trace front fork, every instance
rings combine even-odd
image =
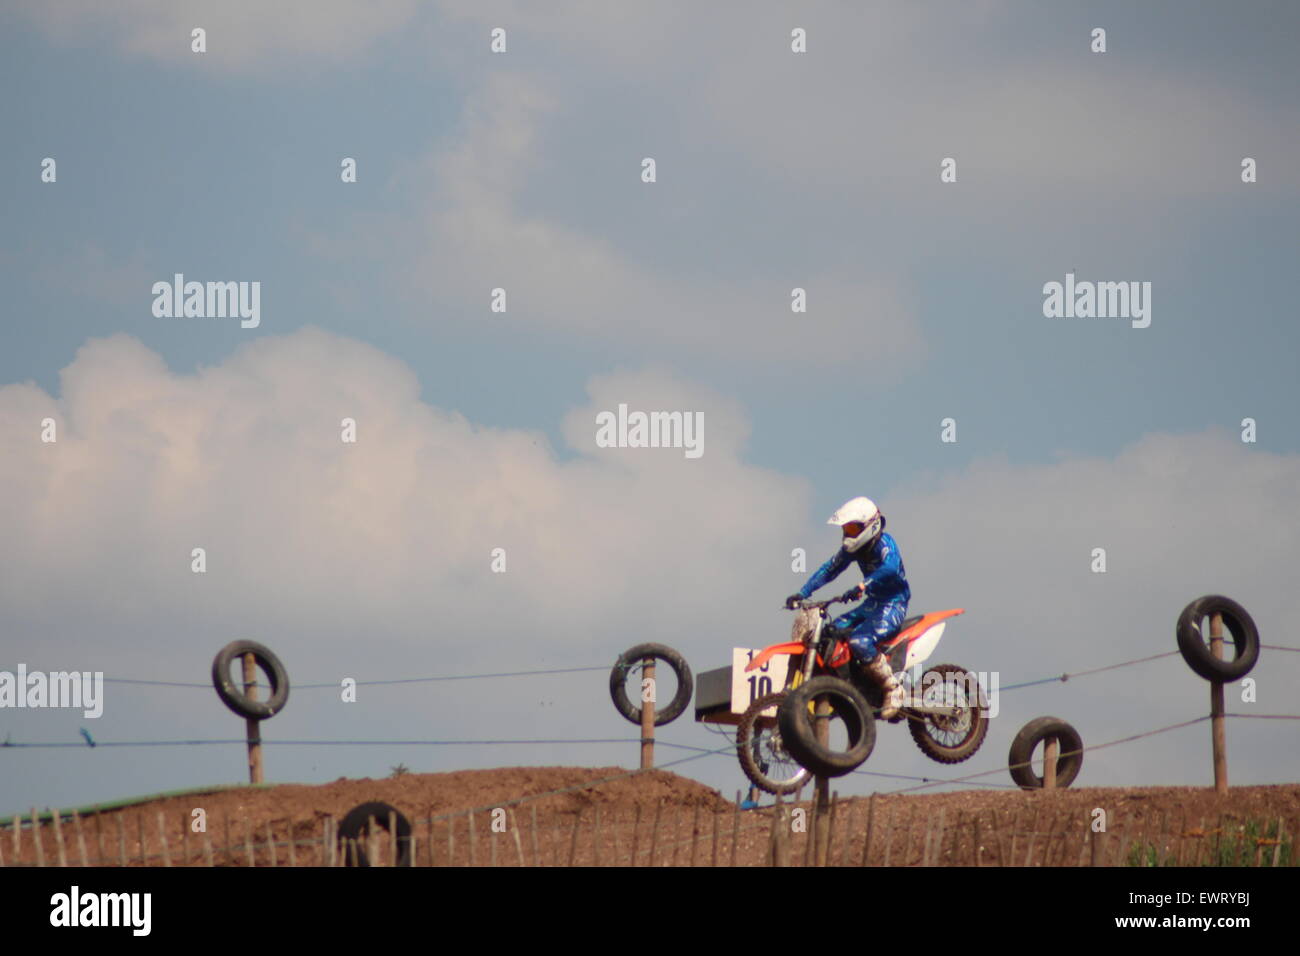
[[[816,653],[825,620],[825,615],[819,615],[815,626],[809,635],[805,637],[803,659],[800,669],[789,674],[787,688],[791,689],[812,678],[816,663]]]

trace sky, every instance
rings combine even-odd
[[[223,2],[12,2],[0,11],[0,536],[0,670],[103,671],[106,678],[201,684],[198,688],[109,682],[101,718],[66,710],[0,710],[0,735],[14,743],[222,739],[244,733],[209,686],[212,656],[231,639],[259,640],[283,659],[295,687],[285,711],[263,724],[268,780],[304,782],[500,765],[637,766],[636,730],[610,706],[607,669],[624,649],[651,640],[679,649],[699,674],[789,633],[783,601],[839,544],[826,516],[857,494],[879,502],[907,565],[914,613],[961,606],[935,656],[1012,684],[1176,650],[1174,622],[1194,597],[1223,593],[1247,607],[1267,644],[1296,647],[1300,512],[1295,264],[1300,232],[1300,12],[1287,3],[1026,4],[610,3]],[[1208,684],[1169,658],[1003,694],[982,751],[955,770],[927,761],[901,726],[884,726],[865,770],[836,782],[841,793],[868,793],[1002,767],[1016,730],[1038,715],[1066,718],[1091,746],[1205,715]],[[0,752],[0,814],[243,779],[246,759],[240,746],[14,748]],[[1077,786],[1211,784],[1208,723],[1088,753]],[[1294,721],[1233,719],[1227,732],[1232,783],[1294,783],[1300,740]],[[703,452],[598,445],[596,416],[623,406],[700,416]],[[155,282],[258,282],[258,319],[158,315]],[[1144,288],[1147,318],[1046,316],[1044,286],[1068,278]],[[1294,715],[1300,653],[1264,649],[1249,702],[1230,684],[1229,712]],[[275,740],[620,740],[615,744],[275,746]],[[730,794],[745,784],[732,753],[673,768]],[[728,740],[686,716],[658,731],[666,743],[715,749]],[[589,667],[567,674],[392,685],[367,680]],[[353,703],[335,689],[345,676],[363,682]],[[696,753],[662,746],[660,763]]]

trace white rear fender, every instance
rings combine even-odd
[[[940,621],[925,631],[911,642],[902,670],[910,670],[925,661],[933,652],[943,634],[947,621]]]

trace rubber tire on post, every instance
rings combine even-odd
[[[410,840],[412,828],[406,817],[394,807],[384,802],[372,801],[360,805],[351,810],[339,824],[336,837],[343,849],[345,866],[369,867],[370,863],[361,845],[357,845],[355,865],[345,840],[360,840],[369,830],[369,818],[374,817],[376,826],[389,833],[389,812],[395,813],[396,818],[398,857],[395,866],[408,867],[412,865]]]
[[[751,782],[761,790],[774,795],[785,795],[797,793],[806,783],[809,775],[807,769],[793,781],[778,782],[766,776],[760,767],[758,757],[754,754],[755,742],[753,734],[754,725],[763,711],[774,705],[778,705],[786,698],[786,692],[777,692],[759,698],[752,703],[741,718],[737,728],[737,751],[742,770]]]
[[[1020,788],[1029,790],[1043,789],[1043,778],[1035,774],[1030,763],[1035,747],[1046,738],[1057,737],[1059,742],[1056,787],[1063,790],[1072,783],[1080,771],[1083,758],[1081,736],[1071,725],[1057,717],[1045,716],[1030,721],[1018,732],[1011,745],[1008,762],[1012,779]]]
[[[232,642],[221,649],[214,659],[212,670],[212,679],[218,696],[227,707],[240,716],[257,720],[263,720],[273,716],[284,708],[289,695],[289,681],[286,670],[276,655],[266,647],[256,642],[244,640]],[[267,701],[250,700],[230,677],[230,669],[233,662],[248,652],[252,653],[258,664],[267,675],[271,685],[271,695]]]
[[[1176,630],[1178,647],[1188,666],[1199,676],[1213,682],[1234,681],[1246,675],[1258,661],[1260,647],[1259,634],[1254,621],[1241,605],[1230,599],[1219,595],[1209,595],[1196,599],[1185,608],[1179,617]],[[1213,655],[1200,628],[1201,620],[1216,613],[1222,616],[1226,633],[1224,647],[1233,646],[1236,653],[1232,659],[1219,659]]]
[[[988,718],[985,711],[982,689],[979,689],[975,707],[971,708],[971,728],[961,743],[954,747],[945,747],[933,739],[928,732],[928,726],[932,724],[935,718],[927,715],[909,715],[909,731],[920,750],[934,761],[945,764],[956,764],[969,759],[980,748],[988,730]],[[926,686],[926,675],[934,672],[968,674],[970,673],[956,664],[940,663],[926,670],[921,679],[922,692]]]
[[[627,694],[626,679],[630,670],[646,658],[654,658],[667,664],[675,674],[677,681],[677,691],[672,700],[663,708],[655,711],[654,726],[667,724],[681,715],[689,703],[693,692],[693,677],[685,659],[675,650],[662,644],[647,643],[632,647],[620,656],[613,667],[610,677],[610,693],[614,706],[625,719],[639,726],[641,722],[641,709],[639,701],[634,704]]]
[[[868,758],[874,747],[876,733],[874,716],[864,696],[849,682],[833,676],[825,675],[810,679],[789,692],[778,710],[778,724],[784,746],[795,760],[817,776],[838,777],[852,772]],[[850,746],[846,751],[833,750],[818,742],[809,709],[812,702],[821,695],[828,696],[833,716],[839,717],[849,734]]]

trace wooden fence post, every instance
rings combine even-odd
[[[1008,836],[1003,827],[1002,820],[1004,815],[994,809],[991,810],[992,830],[998,853],[998,867],[1004,868],[1015,864],[1008,862]],[[1007,812],[1006,817],[1010,820],[1015,815]]]
[[[740,791],[736,791],[736,800],[733,806],[733,827],[731,857],[731,866],[735,867],[737,863],[739,835],[740,804],[741,796]]]
[[[691,829],[691,842],[689,860],[688,866],[694,869],[698,842],[699,822],[700,805],[697,803],[694,808]]]
[[[780,795],[777,795],[774,808],[772,839],[772,865],[776,867],[789,867],[790,840],[789,825],[786,818],[786,809],[782,804]]]
[[[1060,823],[1057,825],[1055,815],[1053,821],[1053,829],[1059,833],[1057,841],[1061,847],[1056,866],[1063,867],[1067,864],[1070,843],[1069,838],[1069,822],[1070,818],[1068,812],[1061,816]]]
[[[45,867],[45,859],[43,845],[40,834],[40,824],[35,806],[31,807],[31,814],[33,838],[35,844],[37,863],[38,867]]]
[[[965,811],[958,811],[957,823],[952,827],[952,835],[951,845],[947,859],[951,860],[951,865],[957,865],[961,843],[961,839],[965,831]],[[935,865],[942,866],[947,865],[943,853],[943,840],[938,844],[939,851]]]
[[[252,718],[246,718],[246,731],[250,782],[256,784],[263,783],[262,755],[260,733],[260,721]],[[250,700],[256,700],[256,661],[253,653],[249,652],[242,656],[243,666],[244,694]]]
[[[946,834],[946,813],[945,809],[940,809],[933,840],[931,846],[926,849],[930,861],[923,865],[930,866],[938,865],[942,854],[943,840]]]
[[[65,848],[61,824],[61,812],[56,807],[52,813],[56,840],[57,854],[60,867],[67,867],[67,862]]]
[[[572,868],[575,864],[582,810],[581,812],[581,807],[575,816],[573,829],[570,844],[568,860],[568,866]]]
[[[838,790],[831,793],[829,804],[829,811],[823,832],[819,834],[818,859],[818,866],[825,867],[830,864],[832,852],[831,844],[838,807]]]
[[[854,826],[858,812],[858,807],[852,798],[846,798],[844,813],[845,822],[844,826],[845,836],[837,841],[832,829],[832,866],[846,866],[848,859],[848,847],[854,832]],[[838,854],[834,851],[838,842]]]
[[[636,867],[639,848],[640,834],[639,830],[642,813],[642,805],[638,803],[635,809],[635,814],[633,826],[631,854],[629,866]]]
[[[671,867],[676,867],[681,842],[680,833],[682,818],[677,815],[672,815],[672,853],[669,865]]]
[[[1026,851],[1025,867],[1031,867],[1034,865],[1033,860],[1033,851],[1037,836],[1037,831],[1039,820],[1042,814],[1042,808],[1035,807],[1028,835],[1028,843]]]
[[[870,797],[868,803],[866,830],[864,840],[861,866],[868,866],[872,843],[876,805],[876,793],[873,792]]]
[[[650,845],[648,866],[653,867],[654,863],[657,844],[660,819],[663,807],[663,801],[661,800],[656,807],[656,811],[651,833],[651,841]]]
[[[1224,682],[1210,680],[1211,708],[1212,749],[1213,770],[1216,793],[1220,795],[1227,795],[1229,786],[1226,759],[1226,734],[1224,696]],[[1210,616],[1210,646],[1212,655],[1219,659],[1223,659],[1223,627],[1222,616],[1217,613]]]
[[[270,857],[270,866],[273,868],[278,868],[278,861],[277,852],[272,823],[269,819],[265,824],[265,829],[269,855]]]
[[[619,814],[614,814],[614,818],[610,823],[610,857],[610,866],[617,866],[623,855],[623,845],[619,841]]]
[[[655,658],[649,657],[643,660],[641,724],[641,736],[640,769],[645,770],[653,768],[654,764],[655,708],[657,693]],[[650,700],[646,700],[644,681],[649,681]]]
[[[715,809],[711,815],[713,819],[711,866],[715,869],[718,865],[719,841],[719,819],[720,815]]]
[[[171,862],[164,817],[162,811],[158,811],[157,816],[160,839],[161,851],[163,859],[163,863],[165,867],[171,867]]]
[[[886,816],[886,822],[883,830],[886,839],[884,857],[882,865],[887,868],[890,864],[894,837],[893,831],[890,826],[892,822],[893,810],[891,809]]]
[[[537,816],[537,806],[535,802],[531,807],[531,842],[533,858],[533,866],[536,867],[541,865],[539,853],[539,849],[537,829],[538,829]]]
[[[520,868],[526,866],[520,833],[516,815],[512,806],[508,811],[510,819],[510,824]]]

